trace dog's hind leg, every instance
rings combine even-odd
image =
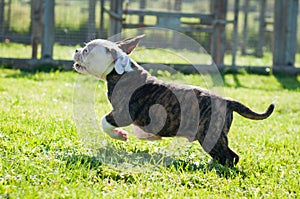
[[[225,165],[227,165],[231,167],[237,164],[239,160],[239,156],[233,151],[228,147],[227,135],[226,137],[221,136],[215,145],[212,149],[212,150],[208,152],[211,155],[213,159],[217,160],[220,164]]]
[[[239,160],[239,156],[233,151],[229,148],[228,143],[228,135],[227,137],[233,119],[233,115],[231,111],[227,110],[225,124],[219,137],[216,144],[214,146],[211,151],[207,152],[213,157],[213,159],[217,160],[220,164],[229,166],[231,167],[237,164]]]

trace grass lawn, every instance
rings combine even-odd
[[[133,136],[131,128],[127,128],[130,133],[130,140],[126,143],[109,139],[98,127],[84,128],[92,123],[87,120],[89,112],[85,109],[73,110],[79,107],[78,100],[84,104],[94,101],[94,105],[87,105],[95,111],[95,122],[100,124],[99,120],[110,108],[105,96],[106,88],[104,82],[98,82],[92,78],[72,72],[29,73],[16,70],[0,69],[0,198],[192,198],[300,198],[300,192],[300,105],[299,101],[300,91],[299,78],[249,75],[245,74],[234,75],[230,74],[224,75],[224,92],[226,96],[240,100],[257,111],[263,111],[273,101],[277,102],[275,111],[271,117],[262,121],[252,121],[235,114],[229,137],[230,146],[240,155],[240,163],[232,169],[215,164],[208,164],[210,158],[201,148],[197,142],[189,143],[182,139],[166,139],[156,142],[149,142],[138,140]],[[166,73],[159,73],[161,78],[211,88],[212,84],[207,76],[178,74],[171,76]],[[97,145],[97,155],[89,147]],[[86,118],[76,118],[81,111]],[[82,92],[83,86],[89,89],[87,94]]]

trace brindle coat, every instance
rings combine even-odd
[[[144,130],[145,132],[155,134],[164,137],[182,136],[187,138],[191,141],[198,140],[201,145],[212,157],[223,165],[233,166],[238,163],[239,159],[238,155],[228,147],[228,139],[227,135],[233,119],[233,111],[234,111],[247,118],[255,120],[259,120],[264,119],[270,116],[274,109],[274,105],[272,103],[265,113],[259,114],[254,112],[241,103],[228,98],[224,98],[211,93],[209,91],[196,87],[189,87],[161,81],[152,76],[135,62],[131,60],[134,71],[125,73],[120,75],[114,70],[106,77],[108,89],[107,96],[113,107],[113,111],[106,115],[106,120],[114,126],[119,127],[126,126],[133,124]]]

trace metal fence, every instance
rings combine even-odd
[[[80,43],[88,39],[88,28],[89,6],[89,2],[84,0],[55,0],[55,42],[65,45],[72,45]],[[31,9],[31,1],[21,0],[0,0],[4,2],[4,12],[2,12],[3,17],[2,21],[0,20],[1,26],[0,24],[1,29],[0,36],[1,41],[8,40],[12,42],[17,42],[29,44],[31,43],[31,28],[32,16],[31,12],[34,12]],[[99,27],[99,21],[100,5],[99,1],[96,1],[96,15],[97,15],[95,19],[96,29],[100,28]],[[93,36],[95,38],[99,36],[99,30],[96,31]],[[39,7],[34,11],[36,12],[40,11],[37,9],[42,9],[42,6]],[[40,1],[40,6],[42,2]]]
[[[109,28],[111,21],[108,14],[101,12],[101,0],[55,0],[54,28],[54,42],[63,45],[74,45],[81,44],[95,38],[106,37],[110,34]],[[274,48],[274,24],[275,2],[279,0],[221,0],[227,2],[226,13],[226,20],[230,21],[234,20],[234,16],[235,2],[239,3],[237,31],[238,37],[236,45],[238,53],[246,55],[253,55],[259,57],[263,56],[263,52],[272,52]],[[32,34],[33,30],[32,25],[34,20],[42,26],[43,20],[33,19],[38,16],[37,11],[42,8],[43,0],[0,0],[0,42],[5,43],[15,43],[32,44]],[[210,0],[150,0],[127,0],[123,2],[123,10],[130,10],[139,9],[165,12],[174,11],[189,13],[202,13],[206,14],[213,13],[214,11]],[[211,31],[186,31],[182,30],[182,32],[192,37],[207,49],[211,47]],[[226,38],[225,43],[225,53],[231,53],[234,48],[233,44],[234,36],[234,27],[232,22],[225,25],[225,34]],[[127,12],[122,13],[123,28],[129,28],[130,24],[138,23],[141,19],[141,15],[133,15]],[[201,19],[193,18],[191,19],[183,17],[179,23],[192,24],[202,23]],[[145,16],[142,21],[149,24],[149,26],[157,24],[157,18],[154,16]],[[109,11],[112,1],[104,1],[104,7]],[[296,44],[296,51],[300,54],[300,39]],[[41,42],[42,35],[40,30],[38,37],[38,42]],[[299,65],[300,60],[295,60],[295,66]],[[296,35],[300,35],[299,24]],[[34,6],[36,2],[40,2],[40,6]],[[100,20],[103,19],[102,25]],[[3,59],[3,55],[0,55]]]

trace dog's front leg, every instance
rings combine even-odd
[[[117,124],[115,123],[113,118],[112,113],[110,113],[106,115],[102,118],[102,128],[104,132],[105,132],[112,138],[124,141],[127,141],[128,137],[128,133],[124,130],[122,128],[118,128]]]

